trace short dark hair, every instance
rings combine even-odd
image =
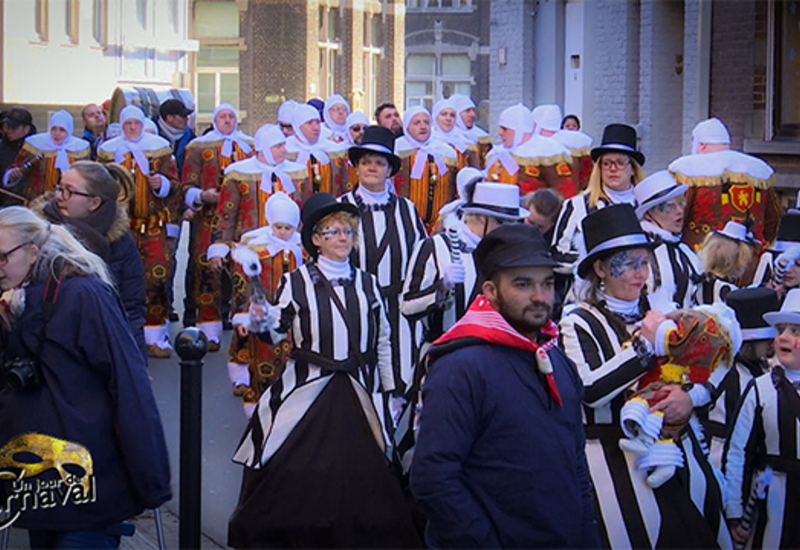
[[[385,110],[391,108],[397,110],[397,109],[394,103],[390,102],[384,102],[377,107],[375,111],[375,120],[378,121],[381,113]]]
[[[562,120],[561,125],[561,129],[563,129],[565,124],[567,120],[571,119],[575,121],[578,127],[578,129],[580,129],[581,125],[580,121],[577,115],[571,114],[567,114]]]
[[[554,221],[560,211],[562,204],[562,199],[556,192],[548,188],[542,188],[532,193],[525,195],[522,200],[522,206],[530,210],[531,207],[535,208],[537,213]]]

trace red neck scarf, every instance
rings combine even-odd
[[[551,320],[540,330],[541,334],[550,337],[545,343],[540,345],[520,333],[510,325],[502,315],[494,309],[484,296],[479,295],[473,302],[463,317],[447,332],[433,343],[436,345],[467,337],[479,338],[490,343],[519,349],[533,353],[536,358],[537,368],[545,376],[550,397],[561,407],[563,402],[556,386],[551,363],[546,352],[556,346],[558,335],[558,326]]]

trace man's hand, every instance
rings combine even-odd
[[[667,319],[663,313],[657,310],[649,310],[642,321],[641,336],[652,344],[655,344],[655,335],[660,324]]]
[[[196,212],[193,210],[189,208],[187,208],[183,213],[182,215],[182,219],[186,221],[190,221],[191,222],[195,216]]]
[[[220,195],[219,191],[215,188],[210,189],[206,190],[201,193],[201,199],[204,204],[215,204],[219,202]]]
[[[210,260],[210,267],[216,272],[222,271],[224,263],[224,259],[220,257],[215,257]]]
[[[694,406],[690,395],[686,392],[678,384],[672,384],[658,389],[658,394],[665,393],[669,394],[666,397],[650,408],[649,412],[652,413],[660,411],[664,413],[664,422],[667,424],[682,424],[688,421],[693,411]]]
[[[235,329],[238,335],[243,338],[247,337],[249,334],[249,330],[243,325],[236,325]]]
[[[148,181],[151,188],[156,194],[161,190],[162,184],[162,180],[160,174],[152,174],[147,177]]]

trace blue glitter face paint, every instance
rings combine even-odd
[[[649,266],[649,257],[647,253],[626,250],[615,254],[611,257],[608,264],[611,277],[615,279],[619,279],[623,277],[628,270],[638,271]]]

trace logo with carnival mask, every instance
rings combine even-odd
[[[0,531],[10,526],[27,510],[45,509],[57,506],[80,505],[96,502],[96,491],[92,457],[88,450],[80,444],[37,433],[28,433],[16,437],[8,441],[0,450],[0,480],[11,480],[11,485],[6,487],[5,501],[0,503],[0,510],[9,516],[0,525]],[[58,474],[58,478],[42,479],[38,476],[54,469]]]

